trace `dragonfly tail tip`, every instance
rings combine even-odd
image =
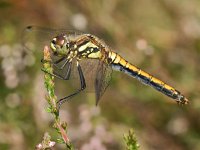
[[[189,104],[189,100],[185,97],[183,97],[176,102],[179,104],[185,105]]]
[[[189,104],[189,100],[186,98],[184,98],[184,104]]]

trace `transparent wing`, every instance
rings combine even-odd
[[[28,26],[23,30],[22,37],[22,44],[25,50],[29,52],[39,51],[43,51],[43,48],[46,44],[48,47],[53,38],[60,34],[65,34],[73,38],[78,36],[83,34],[82,33],[78,31],[69,30],[63,29],[52,29],[43,27],[35,26]]]
[[[95,83],[95,87],[96,101],[96,105],[97,105],[101,97],[104,93],[110,82],[112,73],[112,68],[108,65],[100,61],[98,66],[96,76]]]
[[[95,83],[97,72],[98,72],[99,60],[93,59],[83,59],[79,61],[79,63],[81,67],[86,83],[86,89],[83,91],[90,92],[94,92],[95,90]],[[69,80],[71,80],[67,83],[72,87],[76,89],[79,89],[80,87],[80,79],[79,74],[77,69],[76,60],[73,60],[72,63],[71,67],[71,71]],[[54,72],[56,72],[60,76],[64,78],[65,77],[67,72],[67,66],[68,68],[67,64],[62,70],[60,70],[56,67],[53,68]],[[58,64],[59,67],[63,65],[65,60],[64,60]]]
[[[90,92],[94,92],[95,90],[95,82],[97,70],[98,68],[99,60],[91,59],[83,59],[79,61],[80,67],[81,65],[82,70],[86,83],[86,89],[83,91]],[[76,88],[80,88],[80,81],[78,72],[77,70],[76,61],[75,59],[72,63],[72,68],[71,73],[70,80],[72,80],[72,86]]]
[[[96,102],[97,104],[99,100],[105,91],[108,86],[111,79],[112,70],[110,66],[108,66],[99,60],[95,59],[81,59],[79,63],[82,69],[83,73],[86,83],[86,89],[83,91],[88,92],[95,92],[96,96]],[[70,77],[70,81],[68,82],[73,88],[78,89],[80,88],[80,78],[77,69],[76,63],[75,59],[72,63],[72,68]],[[63,68],[62,73],[60,71],[59,74],[63,77],[66,71]]]

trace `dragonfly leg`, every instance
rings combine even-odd
[[[64,103],[70,98],[74,96],[85,89],[86,87],[85,79],[82,71],[81,67],[77,61],[77,67],[80,79],[80,83],[81,85],[80,89],[75,92],[74,93],[67,96],[61,99],[57,102],[58,106],[58,111],[63,103]]]
[[[66,65],[66,64],[70,63],[69,62],[68,58],[64,63],[59,69],[62,70]]]
[[[57,64],[66,59],[68,58],[65,57],[63,57],[59,59],[54,62],[51,61],[51,62],[53,65],[54,66],[58,69],[61,70],[64,68],[69,61],[70,60],[66,60],[62,66],[60,68]],[[43,59],[41,59],[42,64],[43,63],[48,62]]]
[[[72,62],[69,62],[68,65],[66,73],[64,77],[64,80],[68,80],[70,76],[71,72],[71,70]]]
[[[72,62],[69,62],[67,68],[66,75],[65,73],[64,77],[60,75],[55,72],[54,73],[50,73],[47,71],[43,69],[41,69],[42,71],[51,75],[62,80],[68,80],[70,76],[71,72],[71,68]]]
[[[59,59],[52,63],[57,64],[65,59],[67,57],[63,57]],[[43,63],[48,62],[48,60],[41,59],[42,64]],[[51,62],[52,62],[52,61],[51,60]]]

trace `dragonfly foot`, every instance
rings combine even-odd
[[[57,110],[59,111],[61,107],[62,103],[60,100],[57,102]]]

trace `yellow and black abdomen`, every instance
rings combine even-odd
[[[110,62],[111,65],[114,70],[121,71],[135,78],[141,82],[152,87],[158,91],[174,99],[179,103],[183,104],[187,104],[188,102],[188,101],[179,91],[168,85],[160,80],[145,72],[135,66],[131,64],[127,61],[121,57],[121,56],[114,52],[109,52],[109,56]]]

